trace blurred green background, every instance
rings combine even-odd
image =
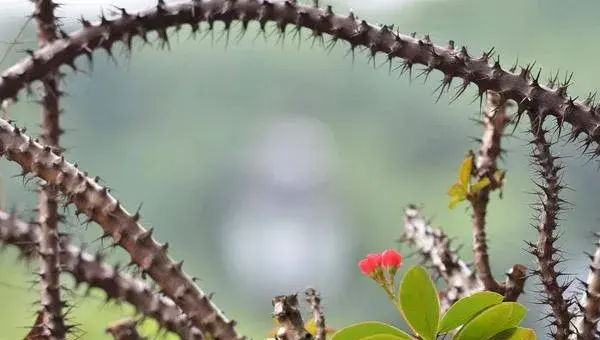
[[[321,292],[329,326],[337,328],[362,320],[379,320],[405,327],[387,297],[371,281],[361,275],[356,264],[365,254],[393,247],[403,227],[403,207],[409,203],[424,204],[424,214],[466,245],[460,252],[465,260],[471,260],[470,218],[465,204],[449,211],[446,192],[467,149],[478,147],[471,139],[482,132],[469,118],[478,118],[479,106],[473,87],[451,106],[447,94],[436,104],[432,93],[441,77],[434,72],[427,82],[387,74],[387,65],[374,69],[364,53],[357,53],[354,63],[341,42],[329,55],[321,47],[303,39],[299,49],[289,34],[283,47],[274,36],[253,41],[258,27],[255,23],[240,43],[233,43],[239,26],[234,26],[227,48],[223,39],[217,42],[222,26],[217,23],[214,44],[210,37],[187,40],[188,28],[171,35],[171,52],[137,43],[129,59],[119,45],[115,48],[116,64],[102,52],[95,52],[92,71],[82,57],[78,62],[88,74],[67,72],[62,121],[67,132],[63,139],[67,158],[94,176],[99,175],[130,212],[142,204],[142,225],[155,228],[155,239],[170,244],[171,255],[177,260],[184,259],[186,273],[199,278],[198,285],[207,292],[216,292],[215,301],[229,317],[238,320],[240,332],[261,340],[274,325],[270,317],[272,297],[314,286]],[[598,1],[518,0],[443,0],[378,5],[366,3],[332,3],[337,12],[347,13],[351,5],[358,16],[372,23],[395,23],[402,32],[428,34],[440,45],[453,38],[458,46],[467,45],[474,56],[494,46],[505,66],[536,61],[545,78],[555,71],[574,71],[573,96],[584,96],[596,87],[599,25],[595,21],[600,5]],[[523,123],[512,138],[505,139],[507,154],[500,166],[509,169],[503,200],[494,193],[489,213],[488,232],[493,271],[498,279],[514,262],[534,266],[533,259],[525,250],[524,240],[536,240],[530,203],[536,200],[528,156],[531,151]],[[563,194],[573,205],[562,216],[560,244],[569,260],[561,266],[572,277],[586,278],[588,264],[583,252],[593,250],[592,232],[598,230],[597,164],[580,155],[576,145],[554,147],[568,165],[564,181],[574,189]],[[19,264],[15,250],[9,246],[0,257],[0,339],[21,339],[34,319],[37,288],[30,289],[37,265]],[[109,322],[132,315],[129,306],[104,302],[104,293],[92,289],[92,298],[84,299],[85,289],[78,289],[67,299],[76,305],[70,313],[71,321],[80,325],[82,339],[105,339],[104,329]],[[0,55],[8,54],[2,69],[23,57],[23,49],[36,47],[34,25],[30,23],[11,52],[6,51],[26,20],[27,11],[0,11]],[[16,167],[3,160],[1,171],[9,207],[18,207],[24,218],[35,218],[34,182],[23,186]],[[35,136],[39,131],[40,107],[23,94],[20,101],[8,114]],[[538,328],[540,338],[544,338],[543,307],[533,304],[539,299],[533,278],[521,299],[531,310],[525,325]],[[65,227],[96,252],[106,245],[94,240],[100,235],[97,225],[83,227],[72,216]],[[105,250],[111,263],[128,261],[122,250]],[[98,11],[84,14],[91,20],[111,3],[87,3]],[[65,31],[73,31],[76,14],[65,15]],[[154,325],[148,322],[145,333],[150,335]],[[415,264],[416,258],[408,258],[405,266]],[[72,287],[72,280],[65,275],[65,285]],[[413,251],[402,245],[405,255]]]

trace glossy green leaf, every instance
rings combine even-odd
[[[393,326],[380,322],[370,321],[368,322],[364,322],[351,325],[341,329],[332,336],[331,340],[354,340],[363,339],[371,336],[380,335],[388,335],[395,336],[399,339],[408,340],[413,339],[410,335]]]
[[[495,336],[490,339],[492,340],[537,340],[536,334],[534,330],[529,328],[516,327],[504,331],[499,333]]]
[[[483,310],[494,305],[500,304],[503,300],[503,296],[497,293],[488,291],[482,291],[461,299],[452,305],[445,314],[440,322],[438,330],[439,333],[447,333],[466,323]]]
[[[527,309],[521,304],[514,302],[504,302],[488,308],[476,316],[470,321],[454,336],[453,340],[487,340],[501,332],[519,325],[525,317],[527,313]]]
[[[408,270],[403,277],[400,289],[399,302],[403,316],[413,331],[421,336],[424,340],[432,340],[436,339],[437,332],[440,316],[440,305],[437,290],[426,269],[420,266],[415,266]]]

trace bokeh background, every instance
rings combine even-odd
[[[113,61],[103,52],[95,52],[93,70],[82,57],[78,62],[87,73],[66,72],[63,125],[68,130],[61,143],[68,148],[66,156],[94,176],[99,175],[130,212],[143,203],[142,224],[154,228],[157,240],[169,242],[172,257],[185,260],[185,271],[201,280],[197,283],[207,292],[215,292],[215,301],[229,317],[238,320],[240,332],[261,340],[274,325],[270,317],[272,297],[314,286],[322,293],[328,323],[336,329],[363,320],[379,320],[405,327],[388,299],[371,281],[361,275],[356,264],[367,253],[396,247],[407,255],[412,251],[395,243],[402,230],[403,207],[410,203],[423,204],[425,214],[466,245],[460,252],[465,260],[471,260],[470,218],[465,204],[450,211],[446,192],[467,149],[478,147],[471,139],[482,133],[471,119],[479,116],[479,101],[473,103],[475,87],[449,107],[447,94],[436,104],[432,93],[441,77],[438,73],[411,81],[397,71],[388,76],[387,66],[374,68],[364,53],[357,53],[354,62],[341,43],[328,55],[321,47],[303,39],[299,49],[289,34],[283,47],[276,37],[254,39],[258,27],[254,23],[241,43],[233,43],[238,26],[234,26],[228,45],[218,38],[222,26],[218,23],[214,38],[188,39],[188,28],[172,35],[170,52],[136,43],[130,59],[118,44]],[[467,45],[474,56],[494,46],[505,66],[536,61],[545,78],[555,71],[574,71],[572,94],[582,96],[597,88],[598,69],[595,65],[600,27],[596,23],[599,1],[519,0],[361,1],[328,1],[338,13],[351,10],[371,23],[398,24],[401,31],[428,34],[440,45],[453,38],[458,46]],[[531,151],[523,123],[505,143],[507,153],[501,166],[509,170],[503,200],[494,193],[489,213],[488,233],[494,273],[498,279],[514,262],[534,266],[523,240],[535,240],[530,204],[536,200],[528,156]],[[574,190],[563,193],[573,205],[562,216],[560,244],[568,260],[562,267],[574,277],[585,278],[588,262],[582,251],[593,251],[592,231],[598,231],[598,164],[581,156],[577,146],[558,144],[555,149],[568,165],[564,180]],[[0,255],[0,339],[21,339],[34,319],[38,291],[30,286],[37,266],[19,264],[16,252],[10,246]],[[34,23],[26,21],[33,5],[23,0],[0,0],[0,55],[7,55],[0,68],[4,69],[24,56],[23,49],[36,47]],[[70,316],[84,339],[105,339],[104,329],[109,322],[131,315],[131,307],[104,302],[104,293],[92,289],[91,298],[84,299],[85,289],[78,289],[67,298],[76,305]],[[35,218],[35,183],[22,184],[14,165],[1,161],[2,186],[8,207],[18,207],[24,218]],[[77,29],[76,19],[81,15],[92,20],[115,4],[134,10],[155,4],[150,0],[128,1],[65,1],[60,11],[66,32]],[[40,107],[23,95],[21,102],[10,109],[9,116],[35,136],[39,131]],[[92,251],[103,249],[96,224],[84,228],[72,216],[64,228],[75,234],[77,242],[87,241]],[[532,279],[522,300],[531,310],[525,325],[538,328],[540,340],[546,332],[537,321],[545,310],[534,304],[539,298]],[[105,250],[111,263],[129,260],[120,249]],[[415,263],[416,258],[406,258],[406,267]],[[72,287],[72,280],[65,275],[64,283]],[[145,331],[149,334],[155,325],[148,323]]]

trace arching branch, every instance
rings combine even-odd
[[[135,307],[137,311],[157,320],[161,326],[179,335],[182,339],[195,340],[203,339],[201,332],[190,324],[188,318],[169,298],[163,297],[147,283],[132,277],[108,265],[102,263],[101,259],[73,246],[68,245],[63,238],[62,250],[59,257],[62,271],[69,273],[75,278],[77,284],[83,283],[102,289],[112,299],[126,301]],[[26,223],[7,213],[0,211],[0,244],[5,245],[9,244],[19,248],[22,257],[31,261],[37,257],[37,244],[40,238],[41,231],[39,225]]]
[[[103,187],[81,170],[53,152],[50,147],[44,147],[4,120],[0,119],[0,154],[10,160],[19,164],[23,170],[23,175],[31,174],[57,186],[59,191],[66,195],[69,204],[74,204],[80,213],[87,215],[90,221],[96,222],[103,230],[106,236],[111,236],[117,244],[130,254],[134,263],[147,273],[182,310],[203,333],[210,335],[216,340],[244,339],[234,328],[236,322],[228,320],[209,298],[182,269],[183,262],[175,263],[167,253],[168,244],[158,244],[152,236],[152,230],[146,230],[138,221],[141,215],[128,213],[109,192],[107,187]]]
[[[503,70],[499,63],[490,61],[491,53],[486,53],[481,57],[472,57],[465,47],[455,50],[453,40],[446,46],[434,45],[427,36],[421,39],[395,32],[388,26],[374,26],[363,20],[358,20],[354,14],[346,15],[335,14],[330,5],[324,8],[299,4],[295,1],[223,0],[204,0],[168,5],[161,1],[153,8],[134,14],[122,10],[120,17],[110,20],[103,17],[101,22],[93,24],[83,20],[84,27],[70,35],[32,53],[2,73],[0,77],[0,102],[11,99],[16,100],[19,91],[30,86],[33,81],[41,79],[51,71],[62,65],[68,65],[76,69],[74,62],[77,57],[84,55],[91,59],[94,49],[104,49],[110,53],[115,42],[122,40],[130,50],[133,37],[138,36],[147,41],[147,34],[152,31],[157,33],[163,44],[168,45],[167,29],[188,24],[196,32],[201,22],[223,21],[228,29],[234,21],[240,21],[245,32],[250,21],[258,21],[263,32],[267,23],[274,22],[282,33],[288,25],[312,30],[315,39],[322,39],[324,34],[331,35],[333,43],[346,40],[352,49],[361,46],[366,47],[373,57],[378,53],[385,55],[390,63],[396,59],[403,59],[404,69],[409,69],[415,65],[424,65],[426,74],[436,69],[444,74],[441,89],[448,88],[454,78],[462,78],[457,96],[463,93],[470,83],[476,84],[480,95],[489,89],[498,92],[507,100],[513,100],[518,104],[519,112],[528,110],[536,115],[540,112],[556,117],[559,126],[566,122],[572,126],[571,134],[574,139],[582,133],[587,135],[586,144],[597,143],[596,153],[600,153],[600,109],[588,100],[581,101],[569,98],[565,85],[553,90],[539,84],[537,79],[531,79],[529,66],[519,73]]]

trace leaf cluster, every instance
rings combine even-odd
[[[392,301],[410,328],[410,334],[391,325],[375,321],[363,322],[351,325],[341,329],[333,335],[332,340],[409,340],[413,339],[434,340],[441,335],[452,335],[452,340],[532,340],[536,339],[535,331],[528,328],[518,327],[527,315],[527,309],[521,304],[517,302],[503,302],[503,296],[494,292],[482,291],[461,299],[441,316],[439,294],[427,270],[421,266],[414,266],[405,273],[398,287],[399,295]]]

